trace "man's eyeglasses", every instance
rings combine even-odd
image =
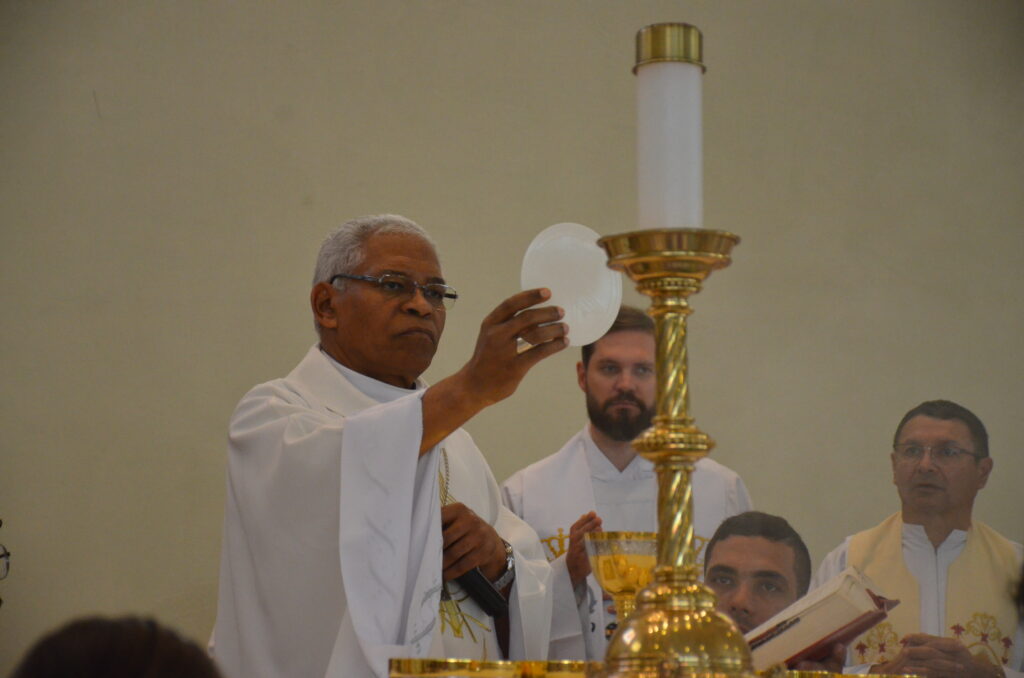
[[[398,298],[411,298],[419,289],[423,294],[424,298],[436,309],[445,310],[451,309],[458,298],[457,292],[450,286],[439,283],[420,284],[404,275],[391,273],[386,273],[378,277],[347,274],[338,274],[329,279],[332,286],[337,279],[348,279],[375,283],[386,295]]]
[[[951,443],[944,443],[931,446],[909,442],[896,445],[893,450],[900,461],[917,462],[923,458],[925,451],[929,451],[934,462],[941,464],[950,464],[967,457],[979,459],[980,455],[961,448]]]

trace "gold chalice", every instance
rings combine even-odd
[[[614,531],[610,532],[592,532],[585,534],[585,545],[593,574],[604,591],[614,598],[618,620],[620,624],[632,614],[636,607],[636,594],[651,582],[652,572],[656,564],[657,548],[657,534],[653,532]]]

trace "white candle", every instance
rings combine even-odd
[[[639,229],[682,228],[701,228],[703,223],[702,182],[702,66],[684,61],[666,60],[640,64],[637,69],[637,147],[638,223]]]

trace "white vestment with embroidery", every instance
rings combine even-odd
[[[510,596],[510,655],[516,659],[544,659],[550,618],[550,570],[534,531],[501,505],[499,490],[484,459],[465,430],[457,430],[427,454],[418,456],[422,432],[422,383],[412,390],[390,386],[342,367],[314,346],[288,377],[256,386],[241,400],[231,420],[226,505],[214,654],[227,678],[384,678],[389,657],[455,657],[500,659],[492,620],[452,582],[450,599],[442,603],[442,549],[439,485],[444,475],[443,456],[448,456],[449,487],[454,500],[466,504],[514,547],[517,573]]]

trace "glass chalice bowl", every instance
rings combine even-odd
[[[610,532],[592,532],[585,534],[585,546],[594,576],[605,592],[613,598],[620,624],[635,611],[637,593],[650,583],[657,556],[657,534],[653,532],[638,532],[614,531]]]

